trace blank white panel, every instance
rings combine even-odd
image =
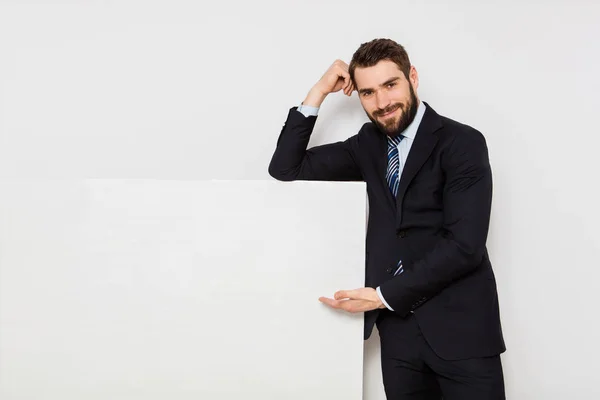
[[[135,180],[21,181],[2,181],[0,192],[0,394],[1,400],[210,399],[362,399],[363,327],[362,314],[353,315],[329,309],[318,301],[319,295],[331,296],[337,290],[364,286],[365,187],[363,183],[182,181]]]

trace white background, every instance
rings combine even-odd
[[[336,57],[348,61],[359,44],[376,37],[390,37],[405,45],[420,75],[419,95],[439,113],[476,127],[487,137],[494,174],[495,194],[489,247],[498,280],[502,316],[508,350],[504,357],[508,398],[516,399],[600,398],[600,389],[596,383],[600,328],[597,322],[600,244],[597,178],[600,35],[600,3],[590,0],[477,2],[473,1],[293,1],[217,2],[169,1],[4,1],[0,2],[0,172],[2,176],[194,179],[270,179],[266,169],[289,107],[297,105]],[[341,140],[356,132],[366,118],[355,95],[349,99],[340,94],[325,101],[311,144]],[[383,400],[376,336],[366,344],[365,400]]]
[[[280,186],[274,182],[99,181],[0,182],[0,399],[5,400],[97,400],[232,399],[293,400],[342,398],[352,400],[362,399],[363,316],[334,311],[318,301],[319,296],[331,296],[338,289],[359,287],[364,278],[365,183],[306,182]]]

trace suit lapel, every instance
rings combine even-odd
[[[407,189],[409,185],[430,155],[439,138],[433,133],[442,127],[441,119],[429,105],[425,103],[427,107],[424,115],[410,150],[400,179],[397,198],[397,220],[399,225],[401,220],[402,202]]]

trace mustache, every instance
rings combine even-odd
[[[380,116],[396,110],[400,108],[403,109],[403,104],[399,103],[397,103],[387,107],[384,109],[379,109],[372,114],[375,116]]]

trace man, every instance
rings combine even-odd
[[[501,328],[495,279],[486,247],[492,196],[492,178],[486,143],[482,134],[473,128],[437,114],[429,104],[420,101],[417,91],[419,81],[417,72],[403,47],[390,39],[377,39],[359,46],[349,65],[337,59],[314,86],[300,106],[291,108],[278,140],[269,168],[270,175],[279,180],[366,181],[369,201],[369,217],[366,242],[366,282],[364,288],[336,292],[333,299],[322,297],[321,302],[348,312],[365,312],[365,338],[369,337],[375,323],[380,333],[383,383],[389,400],[411,399],[480,400],[505,398],[504,383],[500,354],[506,351]],[[342,142],[307,148],[319,109],[327,95],[341,90],[350,97],[355,90],[371,122],[364,124],[358,133]]]

